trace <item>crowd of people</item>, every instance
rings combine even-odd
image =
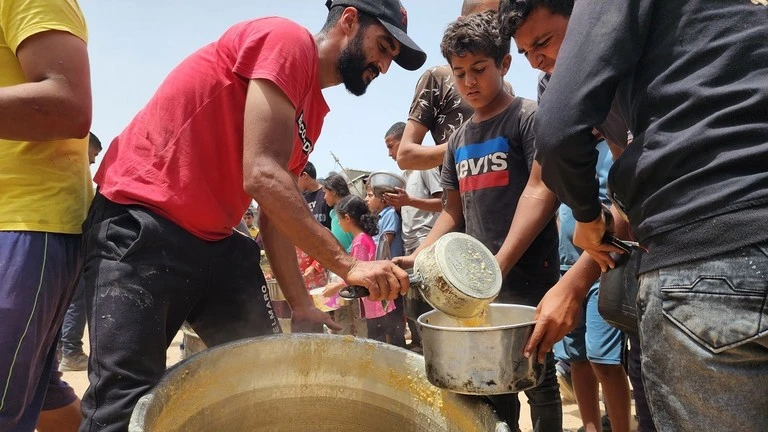
[[[398,0],[329,0],[326,22],[316,35],[288,20],[274,17],[249,20],[232,26],[216,41],[192,54],[172,71],[147,104],[109,146],[92,184],[89,169],[102,145],[90,129],[92,110],[86,24],[76,0],[7,0],[0,5],[0,389],[0,431],[126,431],[135,402],[158,382],[165,371],[166,349],[185,321],[208,346],[281,332],[259,263],[263,249],[291,310],[292,330],[351,334],[419,350],[418,327],[404,315],[403,295],[409,288],[407,271],[418,253],[449,232],[461,231],[478,239],[494,253],[505,278],[497,302],[536,306],[536,325],[523,353],[544,365],[542,383],[526,392],[534,431],[562,431],[562,385],[573,389],[585,431],[629,431],[633,396],[640,431],[765,430],[768,426],[768,230],[764,230],[768,201],[768,9],[763,0],[611,0],[464,0],[460,17],[446,27],[440,47],[446,63],[430,68],[419,77],[408,116],[385,131],[380,147],[404,169],[405,187],[379,196],[369,187],[364,198],[350,193],[346,178],[334,174],[320,180],[309,159],[329,108],[320,90],[342,84],[353,95],[362,96],[371,82],[395,63],[412,72],[426,64],[426,53],[407,35],[408,14]],[[637,327],[623,334],[599,314],[600,276],[615,267],[621,239],[639,243]],[[538,101],[518,97],[504,78],[510,69],[513,45],[540,74]],[[330,314],[318,310],[308,291],[318,289],[331,302],[346,285],[361,285],[371,292],[368,298],[345,303]],[[490,397],[499,414],[515,431],[521,413],[517,393]],[[80,401],[59,370],[83,370],[86,360],[90,386]],[[86,314],[90,350],[87,360],[81,344]],[[608,417],[600,416],[600,387]],[[390,259],[376,259],[380,244]],[[422,145],[428,132],[436,145]]]

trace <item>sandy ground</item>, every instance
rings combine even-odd
[[[574,403],[563,404],[563,425],[566,432],[575,431],[582,425],[579,414],[577,405]],[[75,390],[81,398],[88,385],[87,372],[64,372],[64,378]],[[170,366],[176,363],[180,360],[180,351],[179,346],[182,340],[182,334],[180,331],[173,341],[167,352],[167,365]],[[521,413],[520,424],[521,430],[525,432],[531,431],[530,411],[524,394],[520,394],[521,403],[523,412]],[[85,339],[85,351],[88,352],[88,337],[86,333]]]

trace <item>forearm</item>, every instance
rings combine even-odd
[[[432,212],[442,212],[442,198],[429,198],[425,199],[421,198],[411,198],[410,206],[422,210]]]
[[[537,186],[526,186],[516,208],[514,217],[507,235],[497,255],[503,276],[508,274],[532,243],[554,216],[558,203],[557,199],[554,194],[541,184]]]
[[[564,285],[570,288],[575,296],[581,299],[585,298],[589,289],[599,278],[601,274],[601,270],[599,266],[591,257],[588,253],[583,252],[579,258],[572,266],[562,277],[558,284]]]
[[[280,286],[282,291],[292,308],[308,307],[313,304],[305,288],[304,282],[298,266],[295,247],[291,243],[272,223],[269,217],[261,216],[260,222],[263,244],[273,272]]]
[[[447,146],[443,143],[432,146],[426,146],[413,142],[407,142],[403,139],[398,150],[397,163],[400,168],[406,170],[425,170],[437,167],[442,164]]]
[[[49,141],[78,138],[82,138],[88,135],[91,122],[91,104],[89,95],[86,101],[81,101],[68,94],[57,85],[55,80],[45,80],[40,82],[28,83],[8,87],[0,88],[0,138],[9,140],[30,141]]]
[[[353,265],[355,260],[346,253],[330,232],[317,222],[306,205],[291,175],[282,167],[268,159],[264,159],[258,164],[254,164],[254,173],[248,176],[250,180],[246,185],[246,190],[258,203],[272,226],[278,230],[288,241],[312,257],[326,268],[344,278]]]

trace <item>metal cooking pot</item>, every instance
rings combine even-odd
[[[347,336],[306,334],[271,336],[234,342],[199,353],[169,370],[156,387],[138,401],[130,421],[129,432],[223,432],[238,431],[283,432],[392,432],[510,432],[509,428],[484,399],[459,395],[435,388],[425,379],[423,358],[408,351],[378,342]]]
[[[431,311],[418,318],[422,339],[427,377],[434,386],[458,393],[478,395],[492,395],[524,391],[540,384],[544,377],[542,367],[534,358],[526,359],[523,355],[523,349],[533,330],[535,308],[528,306],[501,304],[490,304],[484,327],[462,327],[465,323],[438,311]]]
[[[450,233],[443,236],[434,243],[421,251],[415,259],[413,273],[408,279],[412,287],[418,289],[425,300],[436,309],[455,317],[470,318],[478,315],[495,299],[501,289],[502,279],[501,270],[494,256],[482,243],[470,236],[462,233]],[[370,294],[366,288],[351,286],[341,290],[340,295],[345,298],[365,297]]]

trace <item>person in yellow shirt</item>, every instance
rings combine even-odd
[[[55,430],[73,430],[80,423],[79,402],[69,386],[62,382],[50,381],[55,359],[57,333],[74,290],[81,267],[80,248],[81,227],[93,192],[88,166],[87,139],[91,122],[92,109],[86,23],[76,0],[1,0],[0,5],[0,264],[0,405],[0,431],[34,431],[41,409],[47,409],[47,419],[56,418]],[[41,430],[54,430],[45,420],[41,417]]]

